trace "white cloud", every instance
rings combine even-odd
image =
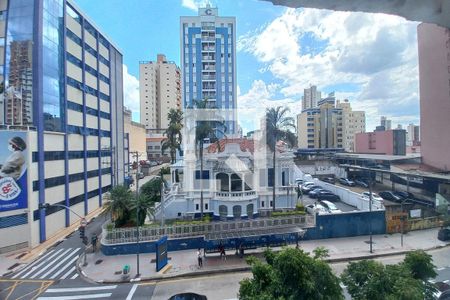
[[[260,71],[269,71],[277,80],[282,82],[269,97],[268,101],[283,97],[291,99],[300,99],[305,88],[312,84],[316,84],[320,90],[329,86],[350,84],[359,87],[358,91],[345,93],[346,98],[350,99],[354,107],[366,110],[368,130],[373,130],[372,124],[378,123],[380,114],[396,116],[400,119],[411,115],[417,121],[418,109],[418,83],[416,23],[407,21],[402,18],[391,15],[341,12],[313,9],[286,9],[284,14],[258,29],[243,35],[238,40],[238,51],[250,53],[261,63]],[[312,37],[307,44],[302,44],[303,38]],[[312,52],[307,50],[316,47],[322,51]],[[239,101],[251,101],[241,96]],[[247,105],[244,103],[238,102],[239,107]],[[342,95],[337,93],[339,100]],[[267,81],[266,86],[271,84]],[[259,96],[268,97],[264,94]]]
[[[182,6],[192,10],[197,11],[199,7],[205,6],[208,2],[209,3],[211,2],[207,0],[182,0],[181,6],[182,4]]]
[[[127,65],[123,65],[124,96],[124,106],[132,110],[134,116],[139,115],[140,107],[139,81],[135,76],[129,74]],[[134,117],[133,120],[137,121]]]

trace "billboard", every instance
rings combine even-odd
[[[156,243],[156,271],[159,272],[167,263],[168,262],[167,251],[168,237],[166,236],[162,236]]]
[[[27,206],[27,168],[28,164],[27,159],[28,155],[27,151],[28,147],[27,142],[27,132],[9,131],[0,131],[0,212],[5,211],[26,208]]]

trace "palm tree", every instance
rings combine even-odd
[[[196,152],[198,151],[200,159],[200,194],[201,216],[202,221],[203,219],[204,200],[203,197],[203,151],[204,149],[203,144],[205,139],[209,138],[211,143],[216,143],[220,149],[219,139],[216,133],[220,133],[225,136],[224,132],[226,129],[224,121],[214,120],[202,120],[200,121],[196,121],[195,132],[195,140]],[[213,109],[215,108],[208,103],[208,98],[203,100],[194,100],[194,109]],[[216,116],[213,117],[216,119]]]
[[[276,143],[281,140],[287,143],[291,146],[296,145],[296,137],[294,133],[289,130],[291,129],[295,129],[294,120],[292,117],[288,117],[287,115],[289,112],[289,108],[279,106],[275,108],[270,108],[266,110],[266,141],[269,148],[273,153],[272,177],[273,183],[273,194],[272,192],[273,210],[275,211],[276,175]]]
[[[109,200],[105,205],[105,210],[107,213],[110,212],[112,216],[116,217],[116,225],[120,226],[121,225],[127,222],[130,215],[130,205],[132,198],[133,200],[133,195],[131,191],[126,186],[122,185],[118,185],[111,189],[108,199]]]
[[[167,138],[162,142],[161,151],[162,155],[168,149],[170,149],[170,155],[172,164],[176,162],[176,150],[181,150],[182,138],[181,130],[183,126],[182,122],[183,118],[183,111],[171,108],[168,114],[169,125],[164,133]]]
[[[137,224],[137,226],[141,226],[144,224],[146,216],[154,216],[154,202],[151,198],[144,194],[140,194],[136,199],[136,197],[131,201],[130,205],[130,209],[135,210],[136,210],[138,215],[136,219],[136,223],[138,223],[137,220],[139,220],[139,224]]]

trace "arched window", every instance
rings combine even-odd
[[[231,177],[231,191],[235,192],[238,191],[242,191],[242,180],[239,175],[236,174],[232,174]]]
[[[219,173],[217,174],[216,175],[216,179],[218,182],[218,191],[229,192],[229,179],[228,174],[223,173]]]
[[[242,209],[240,205],[237,205],[233,206],[233,217],[235,218],[239,218],[241,217]]]
[[[228,214],[228,209],[226,205],[220,205],[219,208],[219,213],[220,219],[226,219],[226,218]]]
[[[252,218],[253,217],[253,213],[254,205],[252,204],[248,204],[246,208],[247,208],[247,214],[248,218]]]

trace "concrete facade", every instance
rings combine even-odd
[[[450,29],[434,25],[423,23],[418,26],[418,46],[419,68],[420,96],[420,110],[421,126],[420,130],[421,146],[421,151],[423,163],[446,171],[450,170],[450,137],[447,131],[450,127]]]
[[[306,109],[315,108],[316,108],[318,103],[321,99],[321,92],[317,90],[317,86],[311,86],[310,88],[304,89],[304,94],[302,98],[302,111]]]
[[[349,102],[346,98],[343,102],[337,101],[336,107],[342,109],[343,127],[343,133],[344,149],[349,152],[355,152],[355,133],[366,132],[366,120],[364,111],[353,111]]]
[[[357,133],[355,136],[355,152],[358,153],[376,154],[393,155],[406,155],[406,131],[404,130],[395,129],[395,130],[380,131],[376,131],[367,133]]]
[[[146,129],[166,129],[168,126],[168,120],[167,116],[170,109],[181,109],[181,76],[179,67],[173,62],[167,61],[166,56],[162,54],[158,54],[156,61],[150,61],[140,62],[140,75],[139,79],[140,85],[140,122],[145,125]]]
[[[0,211],[0,252],[36,246],[66,227],[79,222],[79,217],[73,213],[84,216],[102,206],[104,195],[113,185],[123,183],[125,172],[123,110],[122,55],[118,49],[71,0],[45,1],[39,0],[9,1],[1,0],[0,9],[9,10],[3,12],[4,20],[0,21],[14,29],[5,37],[6,54],[0,64],[6,66],[4,75],[7,85],[5,95],[14,106],[18,99],[22,100],[21,109],[9,114],[7,105],[0,106],[7,111],[0,116],[0,135],[12,134],[25,136],[27,169],[26,187],[27,193],[27,209]],[[39,208],[39,204],[64,205],[71,209],[51,205],[48,209]],[[21,60],[10,59],[16,56]]]
[[[145,160],[146,156],[146,130],[144,125],[136,122],[132,121],[132,115],[131,110],[124,109],[124,130],[125,134],[128,134],[128,142],[129,162],[134,162],[135,158],[133,152],[139,152],[140,158]]]
[[[209,107],[218,109],[225,122],[226,127],[225,134],[234,134],[238,131],[237,120],[237,91],[236,68],[236,17],[219,17],[218,8],[208,7],[199,8],[198,16],[181,16],[180,23],[181,66],[183,81],[183,108],[194,107],[194,100],[201,100],[208,99]]]

